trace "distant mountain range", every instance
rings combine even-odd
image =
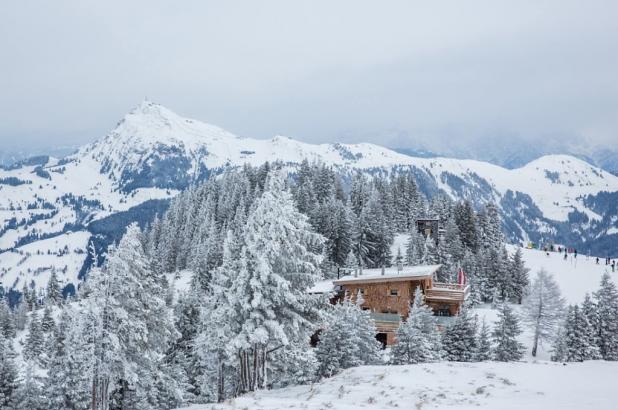
[[[504,218],[504,229],[511,241],[532,241],[549,240],[577,247],[581,252],[602,255],[618,250],[618,177],[573,156],[565,155],[546,155],[513,169],[481,161],[436,157],[426,152],[417,152],[412,156],[373,144],[310,144],[279,136],[266,140],[238,137],[218,127],[182,117],[160,105],[145,101],[126,115],[108,135],[61,159],[43,156],[19,162],[0,171],[0,283],[5,289],[20,288],[26,280],[43,287],[53,269],[66,284],[75,284],[84,271],[88,244],[93,243],[100,248],[118,239],[127,223],[136,220],[143,225],[166,208],[168,199],[191,184],[213,175],[245,164],[260,165],[266,161],[283,163],[291,172],[305,159],[330,165],[346,175],[358,171],[370,174],[413,172],[421,190],[429,196],[441,191],[456,199],[467,199],[478,206],[488,201],[497,202]]]
[[[578,146],[568,143],[562,143],[552,140],[541,142],[520,140],[497,144],[486,140],[478,142],[468,144],[466,148],[459,147],[455,145],[449,149],[437,150],[426,150],[414,148],[394,148],[395,151],[411,156],[432,157],[444,156],[462,159],[473,159],[488,162],[510,169],[519,168],[534,160],[547,155],[569,155],[574,156],[618,176],[618,152],[611,149],[598,147],[594,148]]]

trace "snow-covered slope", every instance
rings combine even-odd
[[[608,410],[615,408],[613,395],[609,393],[615,386],[615,375],[618,370],[618,362],[591,361],[582,363],[571,363],[565,366],[560,363],[543,362],[533,363],[498,363],[494,362],[472,363],[443,362],[427,364],[396,366],[363,366],[349,369],[316,384],[261,391],[245,395],[221,404],[198,405],[186,409],[194,410],[260,409],[265,410],[303,409],[312,410],[324,409],[343,410],[369,409],[380,410],[400,408],[405,409],[487,409],[513,410],[517,409],[534,410],[563,409],[581,410],[585,409]]]
[[[318,161],[338,169],[348,175],[357,170],[369,173],[414,172],[421,190],[430,195],[441,190],[458,199],[465,198],[478,205],[490,200],[498,203],[505,218],[505,229],[512,240],[554,240],[603,254],[613,249],[618,241],[618,177],[573,157],[556,155],[543,157],[521,168],[510,170],[481,161],[412,157],[372,144],[310,144],[279,136],[264,140],[236,136],[218,127],[182,117],[155,103],[145,101],[125,116],[107,136],[81,148],[74,154],[61,160],[45,157],[38,157],[0,171],[0,266],[7,270],[0,274],[0,283],[12,288],[15,271],[8,275],[6,271],[14,269],[9,254],[25,250],[22,246],[72,231],[88,231],[97,239],[99,232],[92,228],[96,223],[108,233],[112,230],[107,221],[122,212],[128,212],[148,200],[168,198],[200,179],[246,163],[260,165],[267,161],[284,163],[291,171],[303,160]],[[152,216],[157,209],[151,207],[150,212],[134,212],[134,216],[119,218],[113,221],[119,231],[130,218]],[[71,271],[64,280],[77,276]]]

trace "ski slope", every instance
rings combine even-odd
[[[499,363],[495,362],[473,363],[446,362],[427,364],[396,366],[363,366],[346,370],[338,375],[315,384],[262,391],[236,398],[221,404],[198,405],[186,408],[192,410],[229,410],[233,409],[262,410],[280,410],[299,409],[312,410],[333,409],[337,410],[436,409],[547,410],[551,409],[596,410],[611,410],[617,408],[613,394],[618,372],[618,362],[591,361],[593,362],[561,364],[548,362],[526,363]]]

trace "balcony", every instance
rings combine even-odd
[[[388,331],[395,331],[399,326],[401,320],[401,316],[396,313],[385,313],[371,312],[370,317],[374,320],[377,330],[381,332]]]
[[[470,290],[469,285],[462,285],[458,284],[434,282],[431,288],[426,289],[425,294],[425,300],[439,302],[457,302],[462,303],[468,297]]]

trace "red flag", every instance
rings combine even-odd
[[[467,279],[465,274],[462,268],[459,268],[458,275],[458,284],[463,287],[466,283]]]

